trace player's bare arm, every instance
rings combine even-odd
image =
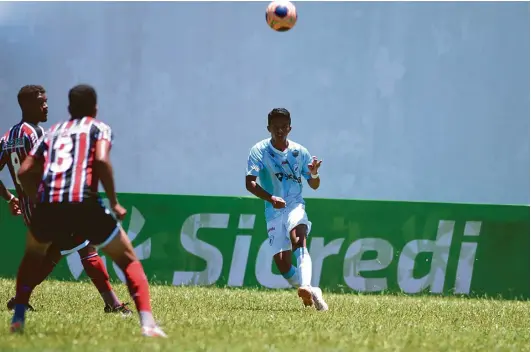
[[[37,158],[31,155],[28,155],[23,162],[18,172],[18,177],[20,181],[22,187],[30,198],[33,199],[36,197],[39,183],[42,178],[43,172],[43,158]]]
[[[126,216],[126,211],[118,202],[117,195],[116,195],[112,164],[110,160],[110,154],[111,144],[106,140],[98,140],[95,145],[96,151],[95,155],[94,168],[95,172],[97,173],[105,191],[108,199],[109,199],[111,207],[119,219],[121,220]]]
[[[7,202],[11,202],[15,197],[5,186],[1,180],[0,183],[0,196]]]
[[[307,180],[309,185],[312,189],[316,190],[319,188],[320,184],[320,177],[318,171],[321,165],[322,161],[322,160],[318,161],[317,157],[313,156],[312,159],[311,163],[308,164],[308,169],[310,170],[310,174],[311,178]]]
[[[279,209],[284,208],[286,204],[282,198],[273,196],[263,189],[256,181],[258,177],[251,175],[246,175],[246,189],[255,196],[272,204],[274,208]]]
[[[12,194],[5,186],[1,180],[0,182],[0,194],[8,204],[10,208],[10,211],[12,215],[17,216],[22,214],[21,209],[20,211],[19,199]]]

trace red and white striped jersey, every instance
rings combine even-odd
[[[44,203],[61,203],[65,202],[76,203],[82,202],[85,198],[97,197],[98,185],[99,180],[93,171],[96,141],[105,140],[112,143],[113,137],[111,128],[104,123],[91,117],[84,117],[80,119],[73,119],[53,125],[37,143],[29,155],[38,158],[44,158],[44,170],[42,180],[39,188],[38,201]]]
[[[22,163],[41,137],[44,135],[44,129],[37,125],[22,121],[11,127],[0,139],[0,171],[7,165],[19,199],[22,212],[26,223],[28,223],[31,215],[31,203],[28,197],[24,191],[18,179],[17,174]]]

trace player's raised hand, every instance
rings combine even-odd
[[[318,159],[315,155],[314,157],[313,155],[311,163],[308,164],[308,167],[310,171],[310,173],[315,175],[317,174],[322,162],[322,160],[318,161]]]
[[[274,208],[276,209],[280,209],[285,208],[286,204],[285,200],[280,197],[272,196],[271,198],[271,202]]]
[[[13,216],[17,216],[21,215],[21,211],[19,201],[19,199],[15,197],[16,198],[13,198],[9,204],[10,209],[11,213]]]
[[[116,216],[120,221],[124,219],[127,213],[127,210],[118,203],[111,207]]]

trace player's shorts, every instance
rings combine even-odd
[[[290,231],[300,224],[303,224],[307,226],[307,236],[310,232],[312,223],[309,221],[303,204],[297,204],[284,208],[280,215],[273,219],[267,222],[267,231],[269,239],[269,243],[271,247],[272,255],[274,255],[284,251],[292,250],[292,245],[290,237]]]
[[[78,251],[88,246],[91,243],[78,235],[73,235],[68,238],[62,239],[61,243],[56,243],[59,248],[61,255],[67,255]],[[24,221],[27,228],[31,229],[32,215],[32,211],[35,205],[30,201],[28,197],[24,197],[20,199],[20,206]]]
[[[105,247],[119,232],[120,226],[107,208],[102,204],[101,199],[91,198],[79,203],[38,203],[33,210],[32,215],[31,230],[36,240],[42,243],[48,243],[53,242],[62,249],[70,248],[70,251],[61,251],[62,255],[81,249],[86,241],[97,248]],[[72,248],[72,244],[77,244],[77,247]]]

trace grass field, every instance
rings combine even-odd
[[[149,339],[141,336],[137,316],[127,318],[103,313],[103,304],[95,288],[87,282],[74,283],[46,281],[36,290],[31,302],[37,311],[28,313],[25,335],[9,335],[8,330],[12,313],[7,311],[4,303],[13,294],[14,280],[0,279],[0,295],[3,326],[0,330],[0,351],[157,351],[308,351],[312,349],[321,351],[530,351],[529,302],[446,298],[346,294],[340,295],[325,294],[331,310],[323,313],[302,306],[295,291],[277,291],[167,286],[151,286],[154,314],[168,335],[168,339]],[[124,284],[115,283],[116,291],[123,300],[130,301]]]

